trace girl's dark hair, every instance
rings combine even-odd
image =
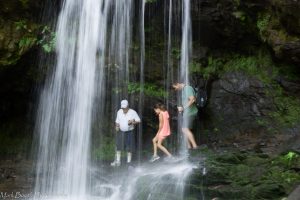
[[[155,103],[154,109],[159,109],[163,111],[166,111],[166,108],[164,104],[158,103],[156,105]]]

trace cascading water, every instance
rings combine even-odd
[[[188,84],[189,84],[189,70],[190,58],[192,51],[192,31],[190,15],[190,0],[182,0],[182,33],[181,50],[180,69],[179,78],[183,83]],[[184,136],[181,140],[180,152],[184,155],[186,154],[187,146],[187,142],[185,137]],[[181,98],[179,95],[177,99]]]
[[[190,0],[183,0],[182,3],[182,19],[183,23],[182,28],[182,36],[181,51],[180,70],[180,77],[184,82],[188,84],[189,82],[189,71],[190,57],[192,53],[192,33],[190,11]]]
[[[104,61],[98,63],[97,52],[102,51],[99,56],[103,58],[105,53],[107,14],[110,1],[98,0],[65,0],[58,22],[57,35],[57,65],[53,70],[53,74],[49,77],[41,96],[37,120],[37,126],[36,130],[39,135],[37,174],[35,192],[45,195],[63,196],[72,199],[83,199],[87,192],[87,174],[89,163],[89,151],[91,130],[92,112],[95,94],[95,86],[99,87],[97,81],[102,82],[103,70]]]
[[[128,98],[128,84],[132,79],[131,64],[135,62],[131,60],[132,34],[133,0],[65,0],[58,22],[57,35],[57,63],[52,73],[48,78],[41,95],[38,113],[36,131],[39,135],[37,173],[35,193],[45,195],[52,199],[86,200],[91,198],[117,200],[122,199],[128,200],[141,199],[168,199],[172,198],[183,199],[185,181],[191,171],[196,166],[186,162],[182,162],[165,164],[164,162],[153,165],[144,164],[134,169],[130,169],[128,177],[128,170],[122,169],[106,173],[106,169],[102,169],[101,177],[92,177],[93,181],[90,180],[91,163],[90,156],[90,149],[93,123],[103,122],[107,117],[103,111],[114,113],[119,107],[119,103],[122,98]],[[190,35],[189,0],[184,0],[184,15],[180,72],[187,80],[191,38]],[[144,85],[145,40],[144,19],[146,1],[142,0],[140,4],[140,65],[139,78],[141,89]],[[168,53],[167,62],[168,72],[172,72],[171,48],[172,30],[172,0],[169,1],[168,43],[167,48]],[[143,108],[144,95],[142,89],[139,95],[139,110],[141,115]],[[171,84],[172,74],[167,76],[167,84]],[[114,114],[109,114],[111,123],[115,118]]]
[[[139,96],[139,106],[138,111],[141,117],[142,115],[143,117],[144,97],[144,83],[145,85],[144,77],[144,73],[145,53],[145,22],[144,24],[145,16],[145,5],[146,1],[145,0],[141,0],[141,4],[140,25],[140,50],[141,54],[140,55],[140,82],[141,88]],[[139,129],[138,140],[138,158],[139,162],[141,160],[142,144],[142,136],[143,134],[142,127],[141,125]]]

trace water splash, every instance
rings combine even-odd
[[[98,182],[95,186],[94,190],[99,190],[100,187],[103,191],[98,197],[108,200],[121,200],[119,199],[128,200],[144,199],[151,200],[163,200],[176,199],[180,200],[184,199],[184,194],[185,182],[192,171],[196,166],[193,164],[186,162],[171,163],[167,163],[163,162],[163,163],[148,164],[144,164],[136,168],[130,167],[127,169],[122,169],[123,171],[119,172],[118,177],[112,177],[110,180],[110,184]]]

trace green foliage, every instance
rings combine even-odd
[[[30,37],[25,37],[21,38],[18,44],[19,50],[20,50],[20,54],[26,49],[27,49],[35,45],[37,40],[37,38],[32,37],[28,36]]]
[[[93,149],[93,157],[97,160],[107,161],[108,160],[113,160],[115,155],[115,140],[111,137],[106,136],[101,140],[101,144],[97,145],[98,146]]]
[[[292,127],[300,123],[300,117],[299,119],[300,113],[300,102],[298,98],[291,96],[287,96],[284,92],[280,85],[276,83],[274,83],[271,88],[268,89],[267,94],[270,98],[272,98],[274,106],[275,106],[275,110],[271,111],[269,114],[270,117],[277,122],[277,126],[282,127]]]
[[[268,98],[273,101],[272,108],[265,116],[256,119],[259,125],[267,127],[271,131],[277,131],[273,128],[292,127],[300,123],[300,100],[296,97],[290,96],[285,93],[280,85],[276,80],[277,77],[282,75],[286,78],[294,80],[299,80],[295,72],[297,69],[296,67],[277,64],[273,62],[271,55],[265,50],[259,50],[256,54],[252,55],[230,54],[224,56],[220,58],[209,56],[207,59],[206,65],[194,62],[190,64],[190,72],[203,75],[207,79],[210,77],[219,77],[224,73],[237,71],[242,72],[249,76],[254,77],[264,84],[265,93]]]
[[[233,0],[234,3],[237,7],[240,6],[240,0]]]
[[[157,85],[150,83],[146,83],[143,85],[139,83],[135,83],[132,82],[128,83],[128,91],[130,94],[137,93],[141,92],[145,94],[144,95],[151,97],[166,97],[168,96],[167,92],[163,89],[158,87]]]
[[[265,175],[261,178],[264,180],[266,180],[278,183],[283,186],[286,191],[290,192],[292,187],[294,186],[294,184],[300,181],[300,175],[294,172],[295,171],[287,170],[286,169],[276,166],[272,166],[268,171],[268,173],[264,174]]]
[[[157,0],[146,0],[146,3],[153,3],[157,2]]]
[[[24,8],[28,8],[28,4],[29,0],[19,0]]]
[[[206,68],[204,68],[203,73],[204,78],[209,78],[211,76],[215,76],[220,73],[220,69],[221,70],[223,66],[223,62],[222,60],[217,58],[214,59],[211,57],[208,58],[208,63]]]
[[[237,12],[233,12],[232,15],[236,18],[243,22],[247,19],[247,17],[245,13],[246,12],[240,11],[235,11]]]
[[[206,66],[203,66],[202,64],[195,62],[190,63],[189,69],[190,71],[190,73],[198,73],[202,74],[205,79],[207,79],[210,77],[218,76],[220,73],[222,69],[223,65],[223,63],[222,59],[218,58],[214,58],[210,56],[209,58],[208,56],[208,62]]]
[[[16,30],[27,30],[27,21],[25,20],[22,20],[15,22]]]
[[[259,30],[261,36],[264,42],[265,40],[266,42],[267,36],[266,30],[267,32],[268,27],[270,24],[271,19],[271,15],[268,13],[263,13],[259,14],[257,22],[257,27]]]
[[[253,76],[265,83],[270,83],[277,74],[277,72],[273,66],[272,60],[270,56],[271,55],[265,54],[260,52],[259,54],[255,56],[251,56],[233,55],[232,59],[229,60],[224,66],[224,70],[225,72],[232,71],[241,71],[251,76]]]
[[[38,27],[30,27],[27,20],[21,20],[16,22],[15,21],[16,30],[22,31],[23,33],[23,37],[19,40],[18,45],[18,46],[20,50],[19,54],[22,54],[25,50],[30,48],[36,45],[40,45],[45,52],[48,53],[52,52],[55,48],[56,38],[56,33],[52,31],[51,30],[48,26]],[[41,28],[41,32],[36,31],[36,30]],[[39,38],[38,37],[39,33],[43,37]]]
[[[293,170],[298,168],[299,162],[299,154],[293,152],[289,152],[283,155],[272,158],[267,157],[262,154],[248,153],[227,153],[217,154],[210,151],[201,151],[202,155],[207,158],[206,165],[208,169],[207,179],[208,188],[212,189],[214,185],[222,183],[224,189],[223,191],[218,188],[214,190],[209,190],[215,192],[226,199],[235,199],[230,197],[231,194],[235,197],[237,193],[244,197],[240,199],[278,199],[287,196],[291,191],[300,181],[300,176],[297,171]],[[298,165],[294,164],[298,163]]]
[[[48,53],[54,51],[56,42],[56,33],[52,31],[51,30],[48,26],[44,26],[41,33],[42,33],[42,38],[38,40],[38,42],[37,43],[42,46],[43,50]]]
[[[181,50],[177,48],[172,48],[171,52],[173,57],[176,59],[180,59],[181,54]]]
[[[218,77],[224,73],[238,71],[246,73],[248,75],[253,76],[265,83],[270,83],[278,73],[278,69],[274,67],[271,56],[263,51],[259,51],[256,55],[246,56],[248,55],[234,54],[230,54],[220,58],[216,57],[209,56],[207,60],[207,64],[205,65],[198,63],[194,62],[190,64],[190,73],[198,73],[202,74],[205,78],[214,77]]]

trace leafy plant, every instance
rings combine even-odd
[[[150,83],[146,83],[143,85],[139,83],[135,83],[132,82],[128,83],[128,92],[131,94],[141,92],[145,93],[144,94],[144,95],[152,97],[166,97],[168,96],[167,92],[163,89],[158,87],[157,85]]]
[[[177,59],[180,59],[181,51],[180,49],[176,48],[172,48],[171,53],[172,51],[172,55]]]
[[[51,30],[48,26],[44,26],[40,27],[41,26],[32,25],[30,26],[26,20],[22,20],[15,22],[16,31],[17,30],[22,31],[23,33],[23,37],[19,40],[18,45],[21,53],[27,49],[31,47],[36,45],[40,45],[44,51],[48,53],[53,51],[55,49],[56,37],[56,33]],[[38,38],[38,35],[41,35],[41,38]],[[36,31],[41,28],[41,31]]]
[[[115,151],[115,140],[112,138],[107,136],[103,138],[101,144],[100,144],[96,147],[93,150],[93,157],[97,159],[98,160],[112,160],[114,159]]]
[[[42,37],[37,43],[42,46],[43,50],[48,53],[54,51],[56,42],[56,33],[52,31],[51,30],[48,26],[44,26],[41,33],[42,35]]]
[[[300,115],[300,100],[291,96],[284,96],[283,94],[279,94],[278,96],[273,97],[274,103],[275,107],[276,105],[276,110],[271,112],[270,111],[270,116],[276,121],[278,122],[278,125],[285,127],[291,127],[297,125],[300,121],[299,117]]]
[[[268,13],[261,13],[263,14],[259,14],[257,22],[257,27],[259,30],[260,34],[265,42],[267,38],[266,32],[271,20],[271,15]]]
[[[233,12],[232,15],[236,18],[243,22],[245,21],[247,17],[246,16],[245,12],[241,11],[235,11],[237,12]]]
[[[19,0],[24,8],[28,8],[28,4],[29,0]]]
[[[20,51],[21,52],[23,52],[23,50],[28,48],[32,46],[36,43],[37,39],[38,38],[28,37],[25,37],[21,38],[21,39],[18,44]]]
[[[223,62],[222,59],[218,58],[214,58],[210,56],[209,58],[208,56],[208,62],[206,66],[205,66],[200,63],[194,62],[190,63],[189,69],[191,73],[200,73],[206,79],[207,79],[212,76],[217,76],[219,75],[221,71],[223,66]]]
[[[25,20],[22,20],[15,22],[16,30],[27,30],[27,21]]]
[[[157,0],[146,0],[146,3],[153,3],[157,2]]]

